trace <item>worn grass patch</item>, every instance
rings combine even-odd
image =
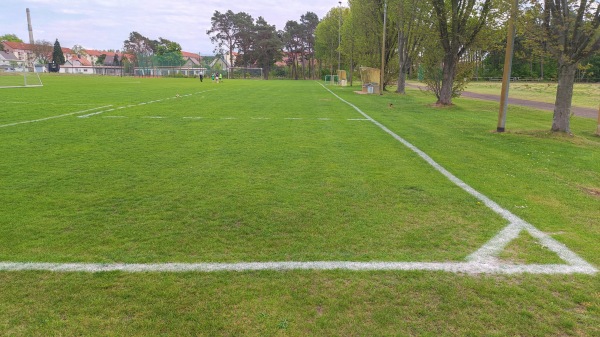
[[[499,257],[501,260],[512,263],[523,264],[560,264],[565,263],[556,254],[541,244],[528,233],[526,231],[522,231],[517,239],[513,240],[502,252]]]

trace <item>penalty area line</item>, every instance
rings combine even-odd
[[[435,271],[471,274],[516,274],[520,273],[543,274],[593,274],[597,271],[592,267],[553,264],[545,265],[522,265],[495,263],[463,262],[363,262],[341,261],[311,261],[303,262],[288,261],[284,262],[251,262],[229,263],[146,263],[140,264],[130,263],[44,263],[0,262],[0,271],[40,271],[63,272],[85,272],[89,273],[106,272],[113,272],[117,271],[130,273],[153,272],[207,272],[281,271],[286,270],[336,270],[359,271]]]
[[[526,230],[534,237],[550,250],[554,252],[571,267],[575,267],[584,270],[590,270],[596,273],[597,269],[561,243],[501,206],[466,183],[451,173],[435,161],[431,157],[408,141],[398,135],[388,128],[365,113],[355,105],[345,100],[324,85],[319,83],[322,87],[338,99],[351,107],[382,130],[414,152],[436,170],[457,186],[480,201],[497,214],[508,221],[508,225],[495,236],[475,252],[467,257],[467,260],[473,263],[485,264],[488,261],[493,260],[498,253],[513,239],[517,236],[520,230]],[[525,265],[521,267],[526,267],[529,265]]]

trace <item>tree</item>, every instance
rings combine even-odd
[[[558,59],[558,82],[553,119],[551,130],[557,132],[570,132],[570,112],[572,100],[574,80],[577,67],[581,60],[600,50],[600,6],[597,1],[579,0],[544,0],[544,24],[547,37],[549,51]]]
[[[256,64],[263,69],[263,75],[264,79],[268,79],[269,73],[271,68],[277,61],[281,59],[281,54],[282,42],[277,33],[275,26],[267,24],[263,17],[259,17],[256,22],[255,29],[255,42],[253,46],[252,59],[255,60]]]
[[[480,32],[485,25],[489,17],[491,6],[491,0],[482,0],[483,2],[479,9],[475,9],[475,5],[480,3],[475,0],[430,0],[433,6],[439,37],[439,41],[443,49],[442,66],[442,81],[436,105],[451,105],[452,101],[454,80],[457,74],[459,60],[472,45]]]
[[[184,64],[183,56],[182,56],[180,44],[161,37],[160,36],[158,41],[154,41],[150,44],[153,49],[154,53],[157,57],[158,64],[164,66],[180,66]]]
[[[284,44],[284,48],[287,52],[287,60],[288,64],[291,68],[291,75],[293,79],[297,80],[299,79],[298,70],[298,65],[299,61],[298,57],[302,48],[302,29],[300,25],[297,21],[292,20],[288,20],[285,25],[284,30],[282,34]]]
[[[148,66],[148,61],[150,57],[154,54],[153,43],[150,39],[144,36],[137,32],[134,31],[130,33],[128,40],[124,40],[123,51],[133,56],[134,65],[139,66]]]
[[[397,93],[405,94],[406,76],[412,60],[416,59],[420,51],[421,43],[432,26],[427,21],[431,8],[428,2],[413,0],[399,0],[396,4],[397,17],[396,18],[398,46],[398,66],[399,70],[398,75]]]
[[[44,40],[37,40],[32,47],[32,51],[39,64],[47,64],[52,60],[53,46],[51,42]]]
[[[314,12],[308,12],[300,17],[300,22],[302,29],[304,44],[304,57],[308,59],[309,63],[309,76],[311,79],[315,79],[314,64],[315,33],[316,28],[319,22],[319,18]]]
[[[23,41],[17,35],[13,34],[3,34],[5,35],[0,35],[0,41],[18,42],[22,43]]]
[[[87,54],[83,46],[79,45],[74,45],[71,49],[75,54],[79,56]]]
[[[64,65],[66,61],[59,42],[56,38],[54,45],[52,55],[52,61],[58,65]]]
[[[22,43],[23,41],[14,34],[3,34],[5,35],[0,35],[0,42],[7,41],[10,42],[18,42]],[[0,43],[0,51],[4,51],[4,46]]]
[[[256,38],[256,34],[254,20],[249,14],[242,12],[234,14],[234,25],[236,28],[236,34],[238,53],[236,58],[235,65],[245,67],[253,63],[254,64],[252,52]]]
[[[105,60],[107,56],[107,55],[103,53],[104,54],[99,55],[96,61],[96,65],[104,65]]]
[[[338,9],[332,8],[318,24],[315,30],[315,55],[321,65],[324,65],[329,68],[329,73],[332,74],[334,65],[337,61],[337,57],[336,53],[338,45],[338,27],[339,25],[337,15]]]
[[[220,13],[219,11],[215,11],[211,19],[211,29],[207,30],[207,35],[209,35],[212,43],[216,43],[215,52],[222,54],[224,53],[224,47],[229,53],[229,64],[233,66],[233,55],[234,49],[238,47],[239,40],[238,30],[239,28],[236,24],[236,15],[229,9],[226,13]]]
[[[354,0],[349,2],[351,16],[350,21],[354,26],[354,41],[356,49],[355,57],[358,63],[367,66],[375,68],[380,68],[382,59],[381,51],[385,51],[383,57],[385,68],[383,74],[384,81],[383,86],[384,90],[389,82],[393,81],[398,76],[397,62],[392,62],[396,58],[397,42],[397,28],[391,19],[392,14],[391,11],[387,11],[386,28],[386,40],[382,42],[383,26],[384,6],[385,0]]]

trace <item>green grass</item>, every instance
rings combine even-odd
[[[510,84],[510,96],[514,98],[524,99],[554,104],[556,97],[557,83],[515,82]],[[572,106],[598,109],[600,102],[600,84],[596,83],[575,83],[572,102]],[[470,82],[464,90],[484,94],[491,94],[500,96],[502,82]]]
[[[506,225],[503,220],[437,173],[414,154],[368,121],[349,121],[363,117],[312,81],[226,81],[220,84],[187,79],[44,76],[44,88],[0,90],[0,126],[111,105],[118,109],[86,118],[71,116],[0,128],[0,261],[73,262],[227,262],[250,261],[461,261]],[[592,335],[600,333],[600,283],[597,276],[460,275],[437,272],[268,271],[262,272],[160,274],[15,272],[1,272],[0,331],[5,335],[394,335],[532,335]],[[595,121],[574,117],[571,122],[573,138],[548,134],[552,114],[510,106],[505,134],[494,134],[498,109],[493,103],[457,99],[453,108],[437,109],[429,106],[433,98],[415,90],[404,96],[387,94],[383,97],[352,94],[353,88],[332,88],[335,92],[433,157],[440,164],[479,191],[564,244],[597,267],[600,263],[598,209],[600,138],[594,136]],[[524,234],[500,256],[516,263],[559,263]],[[181,97],[143,105],[138,103],[173,97]]]

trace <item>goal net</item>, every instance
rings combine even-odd
[[[24,67],[20,68],[14,68],[8,67],[6,68],[0,68],[0,89],[7,88],[37,87],[43,86],[42,82],[38,73],[34,71],[30,71]]]
[[[263,79],[263,73],[262,68],[253,68],[237,67],[233,67],[231,68],[230,69],[230,75],[232,79]]]
[[[338,75],[325,75],[324,80],[324,81],[326,84],[337,85],[339,81],[338,79]]]

